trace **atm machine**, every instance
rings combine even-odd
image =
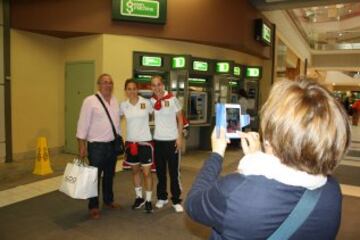
[[[244,88],[244,82],[243,78],[244,74],[244,66],[239,64],[235,63],[233,67],[233,76],[229,78],[230,98],[230,103],[238,103],[239,101],[239,90],[243,88]]]
[[[133,79],[138,83],[139,93],[142,97],[149,98],[152,96],[151,83],[151,77],[155,75],[159,75],[163,77],[166,90],[169,90],[169,83],[170,61],[170,55],[164,54],[153,53],[145,52],[133,52]]]
[[[205,146],[206,150],[210,144],[210,120],[211,113],[208,111],[212,108],[211,104],[212,95],[210,90],[212,85],[213,67],[211,60],[202,58],[196,58],[189,55],[178,55],[172,57],[172,60],[170,76],[170,82],[173,90],[176,94],[180,101],[182,101],[185,115],[190,122],[189,135],[185,145],[187,150],[190,149],[203,149]],[[209,142],[204,145],[203,142]]]
[[[247,93],[249,99],[247,100],[249,101],[248,108],[248,113],[249,113],[251,117],[251,121],[250,128],[255,131],[259,129],[259,113],[258,115],[259,109],[259,81],[261,80],[262,76],[262,67],[258,66],[246,66],[244,85],[244,88]]]

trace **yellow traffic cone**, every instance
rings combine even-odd
[[[37,149],[36,156],[35,165],[34,169],[33,174],[40,175],[45,175],[53,173],[52,169],[51,169],[49,156],[47,144],[47,141],[45,137],[39,137],[37,140]]]

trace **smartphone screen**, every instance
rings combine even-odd
[[[225,104],[226,114],[226,124],[227,136],[230,138],[239,138],[239,137],[236,133],[237,131],[241,131],[241,122],[240,118],[241,114],[241,108],[239,104]]]

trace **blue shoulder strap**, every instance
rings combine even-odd
[[[267,240],[277,240],[281,239],[282,240],[289,239],[300,227],[305,221],[311,213],[316,205],[320,197],[323,187],[315,190],[306,190],[297,204],[290,214],[280,226]]]

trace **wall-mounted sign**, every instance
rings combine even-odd
[[[142,56],[141,59],[141,64],[142,66],[153,67],[161,67],[162,65],[162,59],[161,57],[153,56]]]
[[[219,73],[229,73],[230,71],[230,63],[228,62],[217,62],[216,65],[216,72]]]
[[[176,69],[177,68],[184,68],[186,65],[186,61],[185,57],[173,57],[172,60],[172,68]]]
[[[261,69],[258,67],[247,67],[246,70],[246,77],[256,78],[260,77]]]
[[[202,72],[208,71],[208,63],[204,61],[193,61],[193,70],[200,71],[204,71]]]
[[[166,10],[167,0],[112,0],[112,18],[118,20],[131,21],[151,23],[156,23],[165,24],[166,20]]]
[[[235,66],[233,70],[233,74],[236,76],[240,76],[241,74],[241,68],[237,66]]]
[[[263,23],[262,28],[262,40],[268,43],[269,44],[271,44],[271,32],[272,32],[270,27],[267,24]]]
[[[260,42],[267,45],[271,45],[272,43],[272,36],[273,32],[272,31],[271,24],[270,24],[266,22],[262,19],[256,19],[255,22],[255,39]]]

